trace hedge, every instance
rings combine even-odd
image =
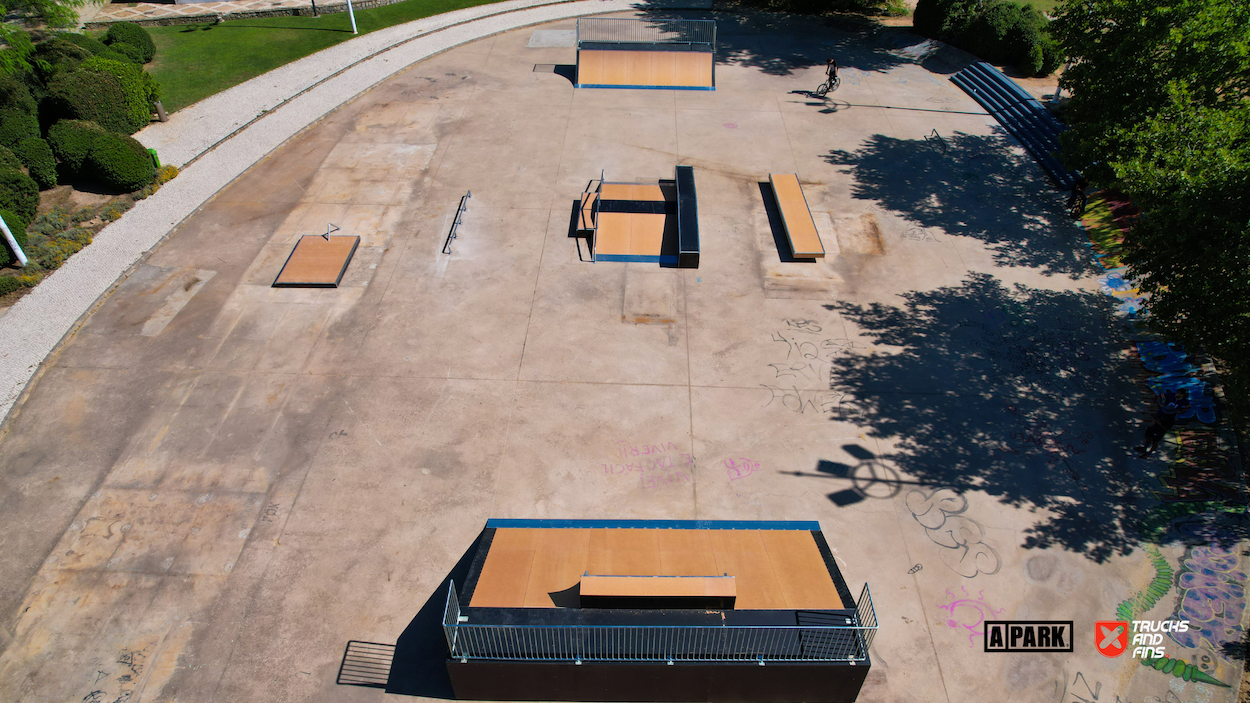
[[[131,120],[141,128],[151,121],[152,108],[151,103],[159,97],[159,86],[141,67],[129,62],[117,61],[99,57],[93,57],[83,62],[82,67],[85,70],[107,73],[115,77],[121,83],[126,99],[126,104]]]
[[[27,86],[12,75],[0,75],[0,110],[13,110],[34,115],[36,111],[36,104]]]
[[[6,210],[0,210],[0,214],[19,246],[23,248],[24,254],[27,244],[27,236],[26,229],[28,222],[16,214]],[[7,266],[16,262],[16,258],[7,245],[7,240],[4,244],[0,244],[0,266]],[[12,291],[0,291],[1,295]]]
[[[133,101],[135,96],[128,93],[120,80],[109,72],[94,70],[85,67],[57,77],[48,87],[49,94],[42,107],[46,110],[45,122],[54,122],[64,119],[91,121],[108,130],[125,134],[132,134],[150,121],[150,115],[145,114],[143,119],[139,120]]]
[[[1057,46],[1045,33],[1047,19],[1034,8],[1006,0],[919,0],[913,16],[913,28],[923,35],[939,39],[970,52],[991,63],[1012,64],[1028,75],[1043,76],[1053,72],[1063,60]]]
[[[6,169],[0,171],[0,210],[7,210],[21,217],[28,222],[35,216],[39,202],[39,190],[35,182],[28,176],[19,170]]]
[[[32,114],[13,110],[0,110],[0,145],[16,152],[16,146],[25,139],[32,137],[38,137],[40,134],[38,121]]]
[[[39,78],[46,83],[56,77],[74,69],[85,60],[92,56],[90,51],[60,38],[53,38],[36,45],[31,58]]]
[[[101,58],[112,58],[121,60],[138,65],[144,64],[143,55],[143,51],[139,48],[129,44],[119,42],[111,45],[112,53],[116,55]]]
[[[145,147],[136,140],[127,136],[115,134],[105,134],[97,137],[87,155],[84,165],[85,174],[107,189],[119,192],[133,192],[151,183],[155,175],[155,169],[150,155]]]
[[[56,38],[69,42],[86,50],[95,56],[122,61],[128,61],[134,63],[143,63],[137,58],[133,58],[123,52],[116,50],[117,46],[111,48],[100,41],[84,34],[66,32],[57,34]]]
[[[53,153],[72,178],[82,173],[86,158],[97,138],[109,132],[92,122],[79,120],[63,120],[50,127],[48,134],[48,140]]]
[[[21,170],[23,163],[10,149],[0,146],[0,170]]]
[[[136,24],[124,22],[111,24],[103,40],[106,45],[114,46],[119,43],[128,44],[141,50],[142,63],[149,63],[156,54],[156,47],[149,33],[142,27]]]
[[[37,137],[30,137],[18,143],[15,153],[26,167],[30,176],[42,191],[58,185],[56,161],[49,145],[44,139]]]

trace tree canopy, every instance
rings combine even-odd
[[[4,15],[15,15],[39,20],[51,28],[71,27],[78,23],[77,10],[97,0],[0,0],[0,8]]]
[[[1232,398],[1246,410],[1250,381],[1250,155],[1250,3],[1221,0],[1070,0],[1060,7],[1051,29],[1071,62],[1060,82],[1072,95],[1064,116],[1071,128],[1061,137],[1064,161],[1097,183],[1123,191],[1146,213],[1125,236],[1125,259],[1143,291],[1150,293],[1152,324],[1162,332],[1191,345],[1201,345],[1232,367],[1224,379]]]

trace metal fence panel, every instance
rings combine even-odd
[[[580,18],[577,23],[577,42],[610,43],[698,44],[715,45],[715,20],[647,20],[616,18]]]
[[[865,661],[878,625],[869,590],[866,584],[861,594],[854,620],[845,625],[739,626],[590,626],[498,625],[463,622],[453,583],[449,589],[443,624],[451,657],[459,659],[487,659],[556,661]]]

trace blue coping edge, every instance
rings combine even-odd
[[[690,86],[663,86],[641,85],[621,85],[599,84],[576,84],[574,88],[607,89],[633,89],[656,90],[691,90],[714,91],[716,87]]]
[[[649,263],[674,264],[678,264],[678,257],[674,256],[624,255],[601,254],[596,256],[596,260],[601,261],[631,262],[642,263]]]
[[[489,519],[486,524],[486,528],[606,528],[641,529],[691,529],[714,530],[787,530],[820,531],[820,524],[816,521],[763,521],[741,520],[611,520],[589,519],[584,520],[572,519]]]

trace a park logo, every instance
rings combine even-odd
[[[1096,621],[1095,626],[1095,645],[1099,653],[1107,657],[1117,657],[1123,654],[1127,649],[1129,640],[1129,629],[1127,621]]]
[[[986,652],[1073,652],[1073,621],[985,621],[984,646]]]

